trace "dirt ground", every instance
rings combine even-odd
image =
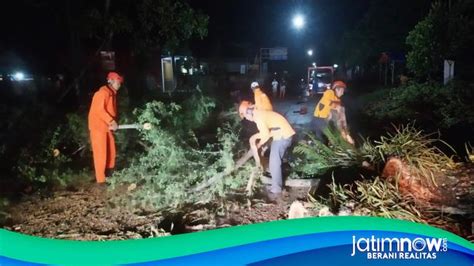
[[[33,195],[25,196],[21,202],[12,205],[9,210],[10,216],[5,227],[9,230],[42,237],[61,239],[84,240],[100,240],[133,239],[153,237],[219,228],[231,226],[256,223],[283,219],[287,218],[290,205],[295,200],[306,200],[307,189],[290,189],[281,201],[274,203],[267,203],[262,197],[258,195],[251,200],[230,200],[227,205],[227,211],[219,216],[210,216],[206,211],[206,207],[198,208],[184,214],[165,215],[157,213],[134,213],[126,209],[115,206],[109,201],[111,191],[98,187],[94,184],[83,184],[69,189],[57,191],[49,195]],[[445,195],[450,207],[441,207],[448,212],[454,212],[455,223],[449,224],[443,227],[470,240],[474,240],[472,228],[474,213],[473,209],[474,199],[474,168],[462,168],[454,176],[450,176],[439,184],[441,194]]]
[[[474,164],[471,163],[463,166],[453,172],[448,174],[442,179],[437,178],[438,192],[441,196],[441,199],[432,203],[432,206],[442,214],[440,215],[446,215],[450,218],[450,222],[444,225],[433,224],[433,225],[452,232],[465,238],[471,241],[474,241]]]
[[[93,184],[81,185],[81,187],[58,191],[46,196],[38,194],[27,196],[20,202],[12,205],[8,211],[10,215],[5,229],[30,235],[60,239],[87,240],[104,240],[145,238],[178,233],[190,232],[225,227],[242,224],[248,224],[282,219],[286,218],[290,204],[295,199],[305,197],[306,190],[295,190],[289,195],[285,195],[284,200],[276,203],[266,203],[264,199],[254,198],[249,206],[249,202],[233,201],[229,203],[229,211],[224,215],[210,219],[206,218],[205,208],[199,209],[185,215],[175,214],[164,218],[162,214],[154,213],[134,213],[124,208],[115,207],[109,200],[109,194],[113,193],[102,188],[98,188]]]

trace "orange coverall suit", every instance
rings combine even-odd
[[[109,124],[116,119],[117,112],[116,105],[116,95],[117,91],[107,86],[103,86],[94,94],[88,117],[88,125],[90,132],[91,143],[93,154],[95,173],[97,183],[104,183],[106,178],[104,170],[114,168],[115,164],[116,151],[115,146],[114,136],[109,128]]]

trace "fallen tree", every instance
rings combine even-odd
[[[192,98],[190,102],[179,105],[173,103],[165,105],[161,102],[152,102],[136,112],[139,124],[149,123],[153,126],[148,130],[140,130],[141,142],[148,148],[130,166],[116,174],[112,179],[112,187],[128,186],[127,194],[117,195],[112,200],[122,205],[139,209],[158,211],[178,211],[181,207],[196,204],[203,204],[223,198],[231,191],[245,187],[253,167],[249,164],[245,164],[251,156],[247,153],[239,160],[235,161],[234,154],[239,154],[240,149],[238,136],[240,124],[229,121],[222,123],[215,134],[218,142],[212,143],[207,143],[201,140],[194,134],[194,130],[205,126],[211,116],[214,105],[212,99],[202,96]]]
[[[458,165],[438,148],[437,145],[450,146],[431,134],[425,134],[411,125],[396,127],[393,133],[389,133],[374,141],[365,140],[358,148],[347,145],[334,131],[328,132],[330,143],[328,147],[310,136],[310,141],[299,143],[294,151],[298,155],[295,168],[309,176],[318,176],[332,173],[333,179],[329,186],[330,191],[328,197],[320,198],[313,192],[309,198],[310,204],[304,208],[296,204],[292,212],[292,216],[297,217],[321,213],[325,215],[368,215],[402,219],[431,224],[455,231],[454,224],[449,215],[467,215],[466,211],[455,206],[450,206],[448,202],[456,202],[453,195],[441,195],[438,183],[446,183],[447,175],[456,171]],[[357,179],[348,184],[341,183],[335,171],[339,168],[358,168],[360,173],[369,171],[369,175]],[[327,211],[320,211],[325,207]]]
[[[230,169],[228,169],[223,172],[219,173],[207,180],[197,186],[193,189],[194,192],[198,192],[202,191],[210,186],[215,183],[219,181],[223,178],[231,174],[235,171],[242,167],[247,161],[253,157],[252,150],[248,150],[239,160],[237,160],[234,167]]]
[[[438,198],[433,191],[437,186],[434,176],[443,175],[445,171],[454,169],[456,166],[452,159],[443,153],[434,143],[443,144],[447,147],[449,146],[438,138],[433,138],[433,134],[424,134],[412,125],[395,127],[395,132],[386,135],[375,141],[365,140],[361,146],[357,148],[345,142],[338,132],[330,129],[326,132],[329,139],[329,147],[310,136],[310,142],[300,142],[294,150],[297,157],[295,164],[295,169],[309,176],[321,175],[339,168],[350,168],[350,167],[371,169],[374,173],[383,177],[400,187],[401,193],[412,194],[421,200],[429,200]]]

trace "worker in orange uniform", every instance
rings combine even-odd
[[[115,72],[110,72],[107,76],[107,85],[103,86],[94,94],[88,117],[88,125],[90,132],[91,143],[93,155],[96,180],[97,183],[102,184],[106,182],[106,172],[111,171],[115,166],[115,160],[116,154],[114,137],[112,132],[118,129],[117,119],[117,112],[116,95],[123,82],[123,78]]]
[[[342,136],[345,140],[351,144],[355,144],[353,140],[350,136],[347,131],[345,119],[345,111],[341,104],[341,98],[344,94],[345,90],[347,87],[345,83],[341,81],[335,81],[332,86],[331,89],[327,89],[318,103],[315,108],[313,118],[311,122],[311,127],[317,139],[323,142],[326,142],[324,138],[324,132],[328,126],[331,119],[335,120],[335,125],[340,131]],[[335,119],[333,118],[334,114],[335,115],[339,116]]]
[[[289,123],[283,116],[276,112],[256,109],[249,101],[242,101],[239,107],[239,113],[240,117],[256,123],[259,132],[251,136],[249,140],[250,146],[257,166],[261,166],[258,150],[272,137],[272,140],[270,154],[269,167],[272,178],[272,182],[269,194],[270,199],[273,200],[280,198],[282,193],[283,185],[282,169],[281,167],[283,158],[287,149],[291,146],[292,139],[295,134],[294,130]]]
[[[273,109],[272,105],[267,95],[261,90],[259,85],[258,82],[252,82],[251,84],[251,88],[254,94],[254,97],[255,109],[261,110],[272,111]]]

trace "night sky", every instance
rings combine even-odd
[[[428,8],[430,1],[416,0],[385,1],[357,0],[315,0],[311,1],[295,0],[227,0],[223,1],[205,0],[189,0],[188,2],[193,8],[198,9],[209,15],[208,36],[203,40],[193,40],[185,45],[191,48],[193,54],[199,57],[255,57],[260,47],[274,47],[281,46],[289,48],[289,58],[307,64],[315,60],[322,64],[340,63],[334,61],[334,53],[344,33],[354,28],[374,3],[386,2],[391,12],[403,20],[412,9],[406,8],[407,2],[427,3],[421,5]],[[92,6],[102,7],[104,2],[87,0],[78,1],[66,0],[16,0],[3,4],[0,22],[3,27],[0,43],[0,55],[16,53],[35,69],[48,69],[53,70],[63,63],[67,57],[71,35],[68,29],[68,25],[82,26],[88,22],[74,20],[70,13],[80,12]],[[307,22],[303,30],[298,31],[293,28],[291,22],[293,16],[298,13],[304,14]],[[427,8],[415,12],[411,19],[407,18],[410,27],[421,17],[426,14]],[[306,51],[309,47],[315,51],[314,58],[306,58]],[[114,0],[110,3],[125,3],[129,5],[134,2],[126,0]],[[94,45],[83,42],[83,47],[93,49]],[[114,41],[116,47],[120,47],[120,39]],[[406,36],[396,36],[400,41]],[[127,35],[120,38],[126,39]]]
[[[290,47],[290,53],[299,53],[303,55],[306,49],[311,48],[315,50],[316,57],[324,58],[323,54],[327,53],[324,42],[330,39],[337,39],[363,16],[369,5],[369,0],[352,1],[346,0],[333,1],[329,0],[315,1],[299,1],[277,0],[251,1],[252,0],[230,1],[195,0],[190,2],[194,8],[201,9],[210,16],[209,31],[208,39],[204,41],[205,45],[197,46],[202,48],[197,50],[201,53],[209,55],[215,50],[203,48],[215,45],[230,56],[238,56],[241,50],[245,49],[257,52],[260,47]],[[303,14],[306,19],[306,26],[301,30],[294,29],[292,25],[292,19],[295,14]]]

